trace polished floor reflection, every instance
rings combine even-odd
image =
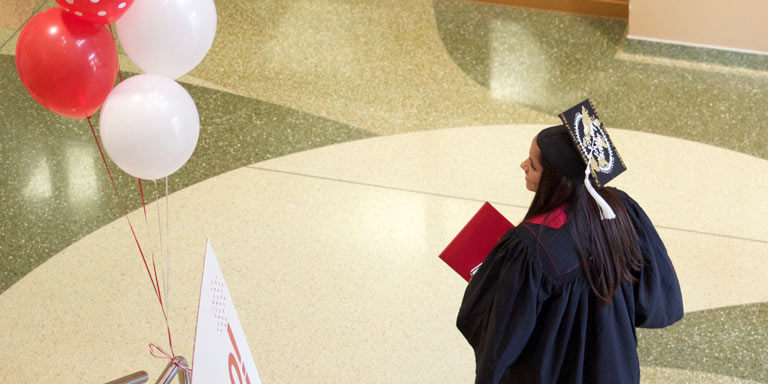
[[[219,30],[210,54],[195,71],[181,79],[201,113],[200,144],[190,162],[170,179],[174,246],[182,254],[198,255],[196,245],[213,236],[218,253],[228,254],[242,306],[253,320],[249,330],[260,370],[273,382],[300,382],[310,367],[322,373],[313,382],[337,381],[339,371],[352,370],[349,382],[372,381],[364,372],[305,355],[306,364],[280,363],[296,351],[297,338],[281,333],[281,323],[309,340],[317,333],[310,325],[334,321],[322,306],[337,293],[348,334],[317,327],[328,335],[311,343],[351,359],[381,365],[375,382],[463,382],[471,378],[465,350],[451,325],[460,298],[460,282],[442,283],[451,278],[432,257],[476,203],[485,200],[501,203],[512,219],[528,203],[517,182],[517,159],[512,153],[520,141],[529,142],[532,129],[559,122],[556,116],[564,108],[590,96],[609,127],[627,130],[630,181],[626,189],[645,198],[642,201],[679,259],[681,280],[686,285],[686,320],[669,330],[639,332],[644,382],[768,382],[768,288],[760,277],[768,272],[768,230],[762,224],[767,205],[768,114],[761,104],[768,91],[768,57],[624,40],[626,22],[454,0],[374,2],[235,1],[218,2]],[[146,308],[146,318],[121,318],[120,309],[142,306],[144,295],[125,297],[135,286],[146,288],[119,205],[131,211],[141,206],[136,180],[116,171],[120,201],[115,199],[86,121],[60,118],[38,105],[26,93],[14,69],[15,37],[24,17],[0,18],[0,312],[3,329],[29,329],[18,335],[5,335],[0,360],[30,364],[29,339],[51,347],[61,359],[49,362],[54,375],[31,373],[22,382],[99,382],[119,376],[102,340],[121,333],[113,348],[119,355],[135,355],[128,366],[154,367],[160,364],[145,357],[145,342],[158,340],[155,307]],[[3,3],[24,14],[55,6],[55,0]],[[181,335],[188,335],[189,308],[180,298],[175,311]],[[88,371],[70,358],[74,349],[104,368]],[[165,195],[164,184],[143,183],[150,202]],[[197,276],[199,264],[178,260],[179,272]],[[406,306],[383,294],[390,288],[419,305]],[[371,349],[390,342],[391,365]],[[180,295],[193,295],[193,283],[175,280]],[[280,268],[294,268],[296,281],[278,277]],[[419,339],[424,344],[399,353],[395,347]],[[345,288],[333,279],[359,273]],[[318,254],[330,270],[313,264],[309,252]],[[275,268],[265,279],[261,270],[240,262]],[[121,66],[130,73],[138,70],[122,55]],[[0,381],[10,381],[7,365],[0,366]],[[503,130],[452,127],[505,125]],[[438,323],[436,332],[422,326],[426,322]]]

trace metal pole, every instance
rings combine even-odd
[[[168,365],[163,372],[156,382],[156,384],[170,384],[174,377],[178,375],[179,379],[179,383],[184,384],[191,384],[191,373],[185,370],[181,370],[181,374],[179,374],[179,366],[188,367],[188,364],[185,358],[181,356],[176,356]]]

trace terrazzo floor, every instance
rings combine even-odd
[[[768,89],[768,57],[624,40],[627,22],[451,0],[419,1],[236,1],[217,3],[219,23],[215,44],[203,63],[180,81],[194,98],[201,115],[201,138],[192,160],[170,179],[172,274],[171,318],[180,353],[191,355],[196,291],[205,237],[212,238],[264,382],[416,383],[472,381],[472,354],[453,326],[464,285],[435,257],[482,201],[490,200],[516,222],[529,202],[517,164],[536,130],[557,122],[557,113],[588,96],[596,103],[630,170],[619,184],[641,202],[654,220],[675,262],[684,292],[687,316],[672,328],[638,332],[643,383],[768,383],[768,246],[768,229],[761,225],[768,212],[768,114],[763,107]],[[146,343],[162,340],[163,327],[147,287],[141,264],[85,121],[60,118],[33,102],[17,78],[13,56],[18,25],[0,29],[0,141],[0,327],[0,337],[0,382],[104,382],[142,368],[155,377],[164,365],[147,354]],[[117,171],[120,202],[132,212],[141,206],[135,179]],[[165,195],[164,185],[144,184],[150,202]],[[129,75],[138,71],[124,55],[120,64]],[[55,5],[55,1],[35,2],[36,11]],[[51,356],[40,362],[39,351]]]

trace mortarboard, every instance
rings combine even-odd
[[[589,181],[590,176],[598,187],[602,187],[626,169],[624,164],[589,99],[588,99],[560,114],[563,125],[548,128],[541,131],[537,137],[537,143],[543,156],[565,175],[573,180],[584,179],[585,186],[600,207],[602,218],[610,219],[615,218],[615,214],[607,203],[594,189]]]

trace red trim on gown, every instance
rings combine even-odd
[[[553,211],[534,217],[524,222],[535,224],[543,225],[549,227],[553,229],[559,229],[567,222],[568,218],[565,212],[565,206],[561,205]]]

